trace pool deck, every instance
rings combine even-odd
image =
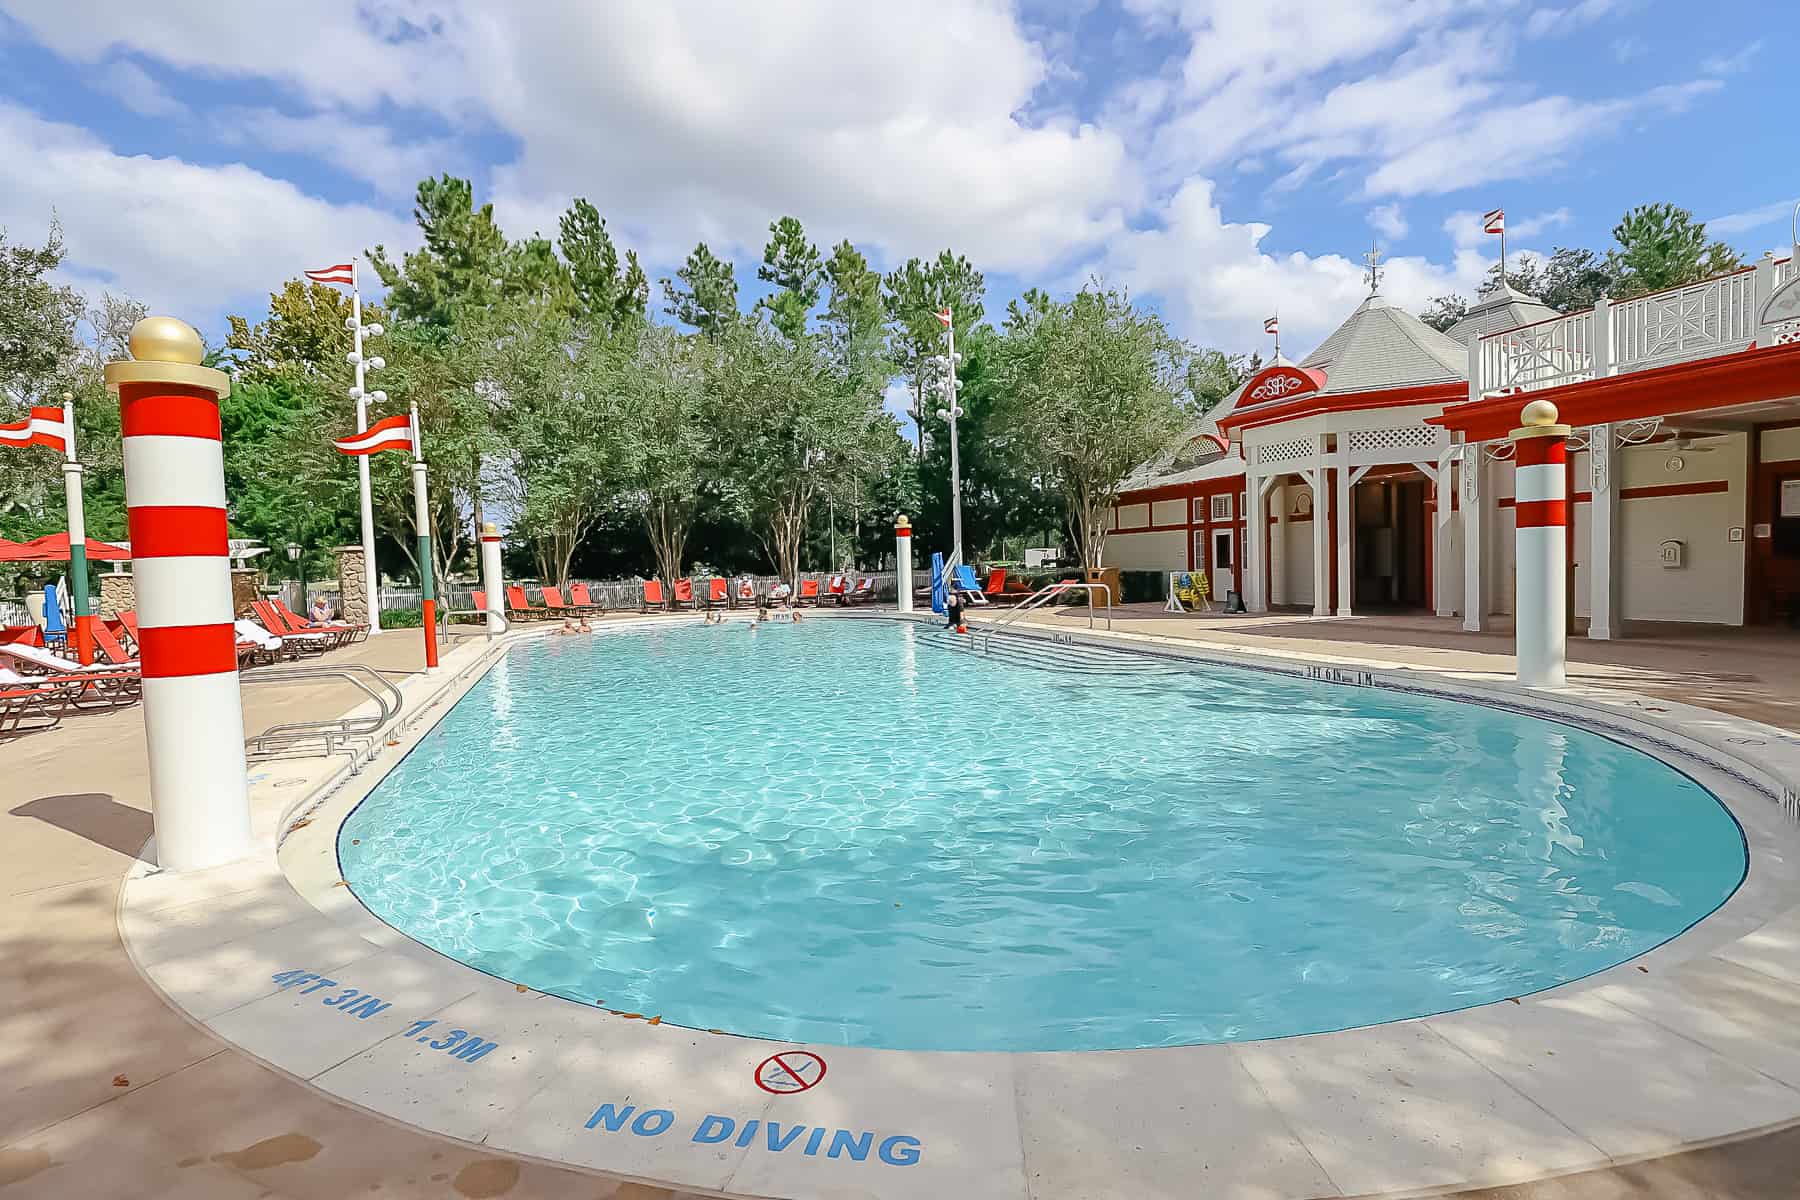
[[[1470,1193],[1488,1200],[1610,1200],[1611,1196],[1792,1196],[1800,1135],[1800,1035],[1790,1017],[1800,996],[1800,923],[1769,908],[1785,872],[1698,953],[1645,958],[1666,989],[1628,978],[1539,1000],[1362,1031],[1266,1043],[1116,1054],[903,1056],[828,1048],[834,1078],[812,1097],[758,1095],[743,1085],[765,1045],[626,1020],[466,975],[446,981],[444,961],[394,943],[332,880],[308,872],[336,819],[300,817],[276,871],[273,857],[168,889],[135,858],[150,830],[139,710],[69,717],[60,728],[0,744],[7,899],[0,984],[23,1003],[0,1008],[8,1089],[0,1113],[0,1200],[23,1196],[581,1196],[668,1200],[693,1195],[644,1182],[691,1175],[665,1154],[700,1111],[680,1105],[683,1129],[637,1140],[644,1154],[593,1153],[616,1177],[551,1165],[571,1142],[615,1146],[604,1134],[574,1136],[596,1103],[635,1094],[744,1096],[738,1113],[850,1128],[911,1129],[950,1171],[885,1167],[886,1177],[803,1159],[813,1181],[792,1186],[788,1160],[742,1155],[706,1183],[706,1194],[879,1195],[881,1179],[905,1179],[907,1194],[1056,1196],[1327,1195],[1439,1192],[1461,1180],[1573,1174]],[[1591,692],[1663,697],[1800,732],[1800,634],[1684,631],[1606,644],[1571,641],[1574,683]],[[1117,631],[1146,645],[1182,643],[1480,681],[1510,670],[1504,634],[1467,635],[1433,618],[1167,617],[1155,607],[1118,616]],[[509,1035],[490,1059],[409,1073],[420,1050],[363,1034],[388,1018],[443,1012]],[[341,975],[394,1000],[396,1010],[365,1026],[257,979],[265,962]],[[358,697],[340,685],[244,692],[248,727],[346,710]],[[299,797],[339,769],[319,759],[256,766],[267,842],[294,826],[280,791]],[[395,632],[334,656],[397,672],[415,700],[425,693],[416,633]],[[1084,631],[1085,617],[1037,617],[1038,629]],[[1764,853],[1776,859],[1783,830],[1771,822]],[[1625,1114],[1620,1096],[1654,1111]]]

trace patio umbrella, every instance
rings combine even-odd
[[[0,562],[57,562],[70,560],[69,535],[65,532],[47,535],[21,543],[0,539]],[[131,555],[128,548],[115,545],[88,538],[85,543],[89,560],[108,561],[130,561]]]

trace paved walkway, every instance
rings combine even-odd
[[[179,1197],[183,1200],[402,1198],[501,1198],[508,1200],[682,1200],[683,1194],[483,1154],[352,1110],[232,1050],[176,1013],[145,985],[123,951],[114,914],[120,882],[151,829],[140,710],[133,708],[68,717],[54,730],[0,743],[0,997],[0,1200]],[[302,716],[337,715],[363,698],[347,684],[244,688],[247,730]],[[416,630],[384,634],[316,661],[363,663],[398,674],[421,671],[422,651]]]
[[[150,830],[140,711],[134,708],[67,718],[60,728],[0,744],[0,890],[7,896],[0,922],[0,1102],[0,1199],[132,1197],[233,1198],[472,1197],[688,1200],[686,1194],[482,1154],[347,1108],[232,1050],[178,1016],[142,983],[120,945],[114,913],[120,880]],[[1617,643],[1572,642],[1573,673],[1582,681],[1671,696],[1800,731],[1800,633],[1654,630]],[[1145,605],[1119,614],[1119,630],[1280,652],[1359,657],[1434,669],[1510,673],[1508,635],[1469,635],[1433,618],[1173,617]],[[1519,1187],[1466,1193],[1481,1200],[1621,1200],[1625,1197],[1792,1197],[1800,1130],[1786,1130],[1716,1148]],[[345,684],[245,688],[246,721],[250,731],[300,715],[336,715],[361,697]],[[332,656],[401,674],[422,667],[417,633],[394,633]],[[1036,619],[1049,626],[1085,625],[1085,617],[1054,613]]]

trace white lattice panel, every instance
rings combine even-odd
[[[1351,431],[1345,435],[1350,460],[1359,465],[1367,463],[1410,462],[1435,456],[1443,433],[1434,426],[1414,425],[1379,429]]]
[[[1314,458],[1317,452],[1317,440],[1310,438],[1299,438],[1280,442],[1270,443],[1256,448],[1258,465],[1272,465],[1308,461]]]

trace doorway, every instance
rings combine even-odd
[[[1209,559],[1211,569],[1210,586],[1214,596],[1225,597],[1235,588],[1234,577],[1235,555],[1235,530],[1225,528],[1211,531],[1211,552]]]
[[[1405,468],[1403,472],[1380,478],[1366,477],[1356,485],[1353,507],[1356,519],[1353,541],[1356,568],[1352,601],[1354,610],[1416,610],[1428,608],[1428,524],[1426,506],[1429,484],[1414,468]]]

